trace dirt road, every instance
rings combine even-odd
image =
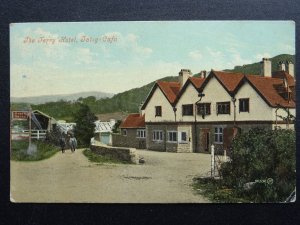
[[[82,154],[82,150],[76,150],[75,154],[68,151],[64,154],[58,153],[49,159],[37,162],[21,162],[11,161],[11,195],[12,201],[19,202],[76,202],[119,203],[195,203],[208,202],[208,200],[199,195],[195,195],[191,186],[193,176],[208,173],[210,166],[210,155],[205,154],[187,153],[173,153],[157,152],[142,150],[137,150],[139,155],[144,157],[146,164],[138,165],[114,164],[99,165],[89,162],[87,158]]]

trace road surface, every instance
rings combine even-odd
[[[146,163],[138,165],[114,164],[106,164],[98,165],[89,161],[82,153],[82,149],[72,153],[68,150],[63,154],[59,152],[52,157],[43,161],[33,162],[23,162],[11,161],[11,201],[18,202],[77,202],[100,203],[204,203],[209,201],[193,191],[191,184],[194,176],[205,174],[209,171],[210,165],[210,155],[206,154],[192,153],[174,153],[158,152],[143,150],[137,150],[138,154],[144,157]]]

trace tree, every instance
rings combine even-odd
[[[94,113],[92,113],[89,107],[89,106],[82,104],[79,105],[79,109],[74,115],[74,121],[76,124],[76,126],[74,130],[74,134],[78,141],[78,146],[83,147],[89,146],[90,142],[90,139],[94,136],[94,132],[95,126],[94,121],[98,119],[97,118]]]
[[[247,196],[256,202],[276,202],[285,200],[294,189],[296,184],[296,178],[295,174],[296,164],[296,138],[295,131],[279,129],[275,130],[267,130],[259,128],[255,128],[247,132],[241,134],[234,139],[231,160],[231,162],[222,164],[221,173],[224,184],[237,190],[243,196]],[[246,193],[243,186],[246,182],[264,181],[271,178],[273,180],[272,184],[257,182],[251,190]]]

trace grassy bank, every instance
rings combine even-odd
[[[89,149],[85,149],[83,152],[84,155],[88,158],[90,162],[93,162],[99,164],[99,165],[107,163],[114,164],[131,164],[130,162],[119,160],[112,158],[108,156],[104,156],[97,154],[93,152]]]
[[[202,195],[206,197],[211,201],[217,203],[248,203],[252,202],[248,199],[242,198],[237,195],[234,190],[222,185],[222,181],[214,179],[208,177],[206,178],[194,178],[193,181],[193,188],[197,193]]]
[[[29,145],[28,141],[12,141],[11,146],[11,160],[20,161],[36,161],[43,160],[49,158],[55,154],[59,149],[56,147],[52,145],[50,145],[41,141],[36,141],[32,142],[32,144],[30,148],[29,149]]]

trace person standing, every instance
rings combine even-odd
[[[75,137],[73,136],[72,135],[69,141],[69,142],[71,149],[72,152],[76,152],[75,151],[77,147],[77,141]]]
[[[60,145],[62,153],[64,153],[66,144],[66,141],[64,137],[62,136],[59,141],[60,143]]]

